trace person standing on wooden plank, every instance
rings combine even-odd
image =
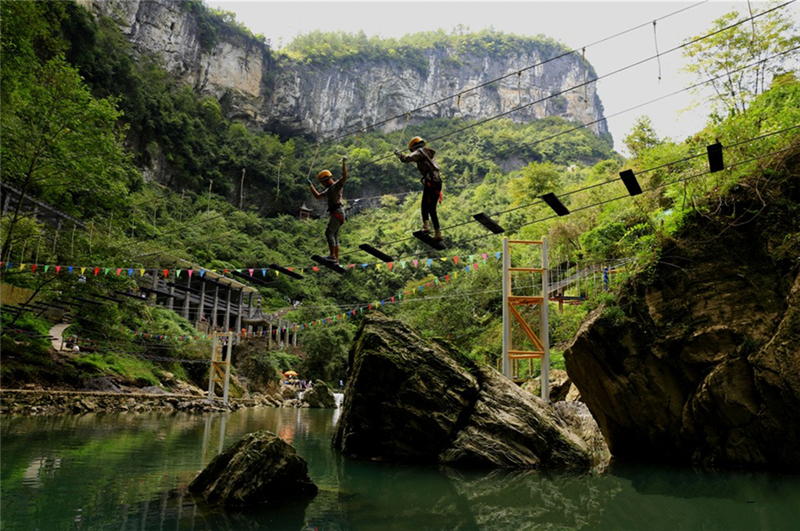
[[[325,187],[322,192],[318,192],[314,186],[309,180],[309,182],[313,196],[317,199],[326,198],[330,217],[329,222],[325,231],[325,236],[329,245],[330,255],[324,258],[338,265],[339,249],[339,233],[341,226],[346,222],[346,215],[343,206],[343,188],[347,178],[347,170],[346,166],[347,156],[342,158],[342,178],[335,182],[331,172],[327,170],[323,170],[318,173],[318,181]]]
[[[420,137],[413,137],[409,144],[410,155],[404,155],[398,150],[394,151],[401,162],[406,163],[415,162],[418,170],[422,176],[423,191],[421,209],[423,224],[422,232],[429,234],[430,230],[429,217],[435,231],[434,240],[442,240],[436,204],[441,203],[443,197],[442,190],[442,182],[439,165],[434,158],[436,151],[427,147],[425,141]]]

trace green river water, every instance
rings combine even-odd
[[[0,421],[0,530],[9,531],[112,530],[116,531],[363,530],[387,531],[458,530],[599,530],[622,529],[671,530],[800,530],[800,477],[773,473],[720,472],[635,465],[612,465],[604,475],[546,474],[524,471],[470,471],[358,462],[343,458],[329,447],[339,411],[327,410],[256,408],[225,414],[193,415],[180,413],[120,414],[32,417],[3,416]],[[219,451],[245,434],[262,428],[276,433],[292,445],[309,464],[309,474],[321,492],[308,504],[287,502],[278,506],[237,511],[214,510],[195,502],[187,492],[187,485]]]

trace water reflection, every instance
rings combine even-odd
[[[530,471],[482,471],[394,465],[346,460],[329,447],[339,412],[302,409],[248,409],[229,414],[194,415],[170,413],[1,418],[0,489],[0,528],[7,530],[192,530],[236,531],[254,529],[272,530],[367,531],[578,529],[799,529],[800,523],[800,482],[797,476],[730,472],[724,473],[635,465],[612,465],[605,475],[542,474]],[[187,493],[187,486],[213,457],[244,434],[263,429],[275,432],[292,444],[309,465],[309,474],[321,490],[311,502],[233,511],[209,508]]]

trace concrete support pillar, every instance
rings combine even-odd
[[[200,297],[199,304],[199,308],[197,314],[197,322],[201,322],[205,314],[205,307],[204,309],[205,301],[205,289],[206,283],[201,279]]]
[[[244,289],[242,288],[238,290],[238,309],[235,328],[236,332],[237,344],[241,342],[242,314],[244,310]]]
[[[247,307],[247,312],[246,314],[248,317],[252,315],[252,310],[253,292],[250,292],[249,295]],[[252,335],[253,329],[252,325],[248,325],[246,331],[248,335],[248,337],[251,333]]]
[[[191,285],[191,278],[187,271],[187,280],[186,285],[187,289],[185,295],[183,307],[183,317],[187,320],[189,320],[190,306],[190,301],[191,291],[190,293]]]
[[[230,331],[231,321],[230,322],[231,312],[231,306],[232,290],[229,285],[227,289],[226,303],[226,307],[224,321],[224,329],[227,333]]]
[[[215,331],[218,326],[218,314],[219,292],[219,286],[215,285],[213,305],[212,316],[212,322],[211,326]]]

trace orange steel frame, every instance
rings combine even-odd
[[[548,305],[547,252],[546,239],[539,241],[517,240],[503,239],[503,371],[506,377],[512,378],[512,360],[527,359],[542,359],[541,386],[542,399],[549,400],[549,344],[548,321]],[[542,273],[542,296],[513,296],[511,288],[511,276],[513,272]],[[537,268],[529,267],[512,268],[509,249],[510,244],[523,245],[540,245],[542,249],[542,267]],[[530,351],[517,350],[512,347],[512,317],[517,321],[523,331],[533,344],[536,350]],[[540,330],[538,336],[519,311],[517,306],[536,306],[540,306]]]

